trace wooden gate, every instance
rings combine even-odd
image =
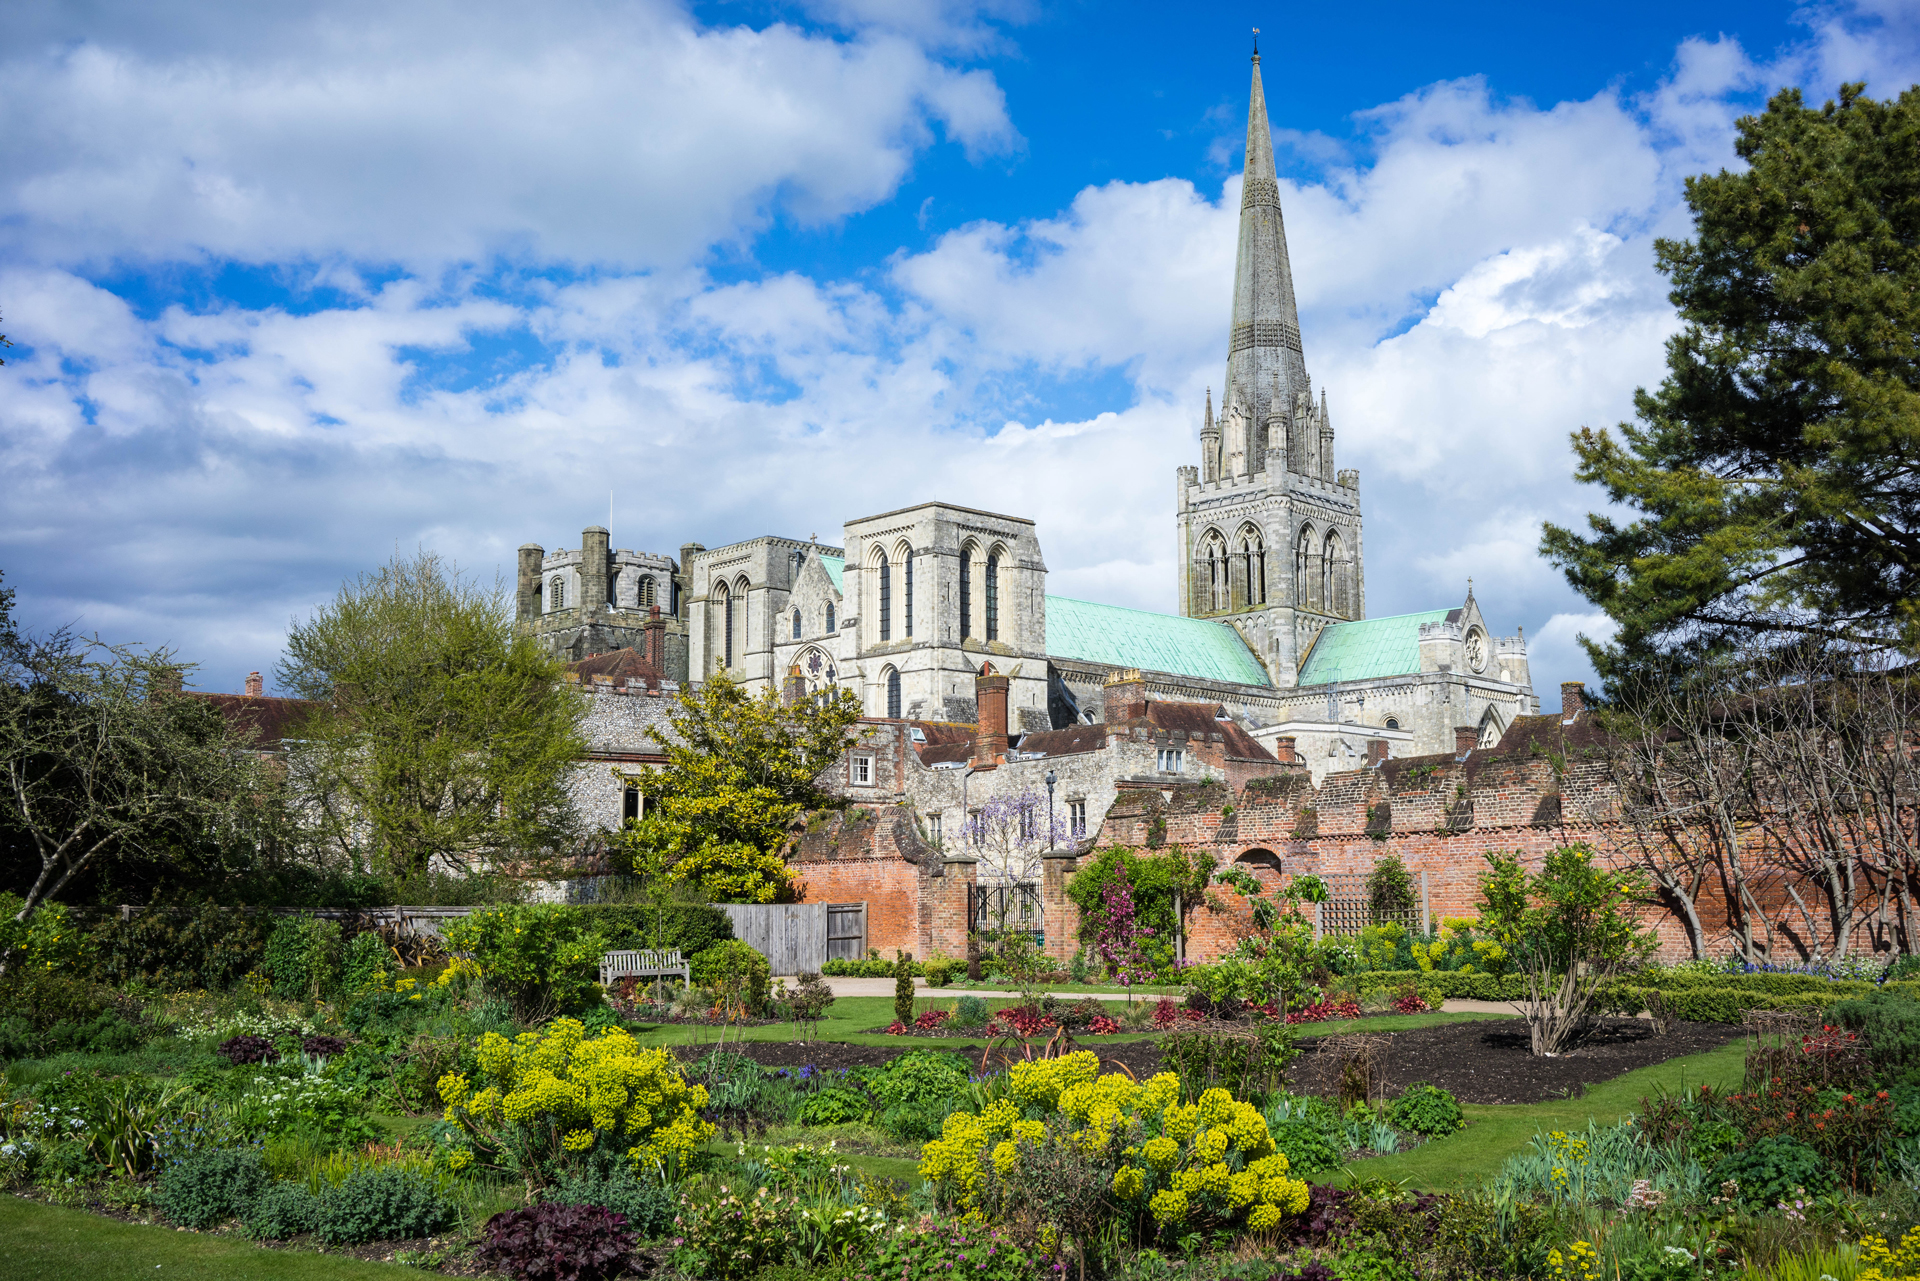
[[[867,950],[867,904],[863,903],[836,903],[827,905],[826,957],[830,960],[860,960],[865,958]]]

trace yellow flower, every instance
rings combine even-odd
[[[1149,1209],[1156,1221],[1162,1224],[1181,1223],[1186,1218],[1189,1211],[1189,1205],[1186,1193],[1182,1191],[1164,1190],[1152,1196],[1149,1202]]]

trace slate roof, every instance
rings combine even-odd
[[[1121,668],[1132,668],[1263,687],[1271,684],[1264,669],[1237,632],[1225,624],[1052,596],[1046,597],[1046,650],[1049,655]]]
[[[1450,610],[1437,610],[1331,624],[1321,630],[1299,673],[1299,685],[1314,685],[1415,673],[1420,670],[1419,635],[1421,624],[1447,621]]]
[[[821,555],[818,559],[830,578],[836,591],[840,592],[844,595],[843,577],[844,569],[844,558]]]

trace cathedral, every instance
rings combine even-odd
[[[750,687],[796,695],[837,686],[856,694],[869,718],[926,727],[979,723],[978,678],[1004,678],[1007,748],[1017,756],[1022,738],[1102,721],[1104,687],[1123,672],[1155,702],[1207,704],[1240,735],[1310,764],[1315,777],[1360,767],[1370,754],[1409,756],[1456,751],[1468,726],[1476,746],[1494,744],[1516,717],[1537,713],[1523,638],[1491,636],[1473,596],[1423,612],[1368,618],[1359,472],[1337,467],[1328,395],[1311,387],[1300,329],[1258,56],[1254,58],[1225,375],[1217,402],[1208,391],[1195,463],[1177,473],[1178,616],[1049,595],[1039,527],[1029,518],[928,501],[844,522],[839,543],[766,535],[714,548],[686,543],[676,556],[612,549],[607,529],[588,527],[577,550],[519,549],[518,624],[570,660],[632,649],[655,681],[696,682],[723,674]]]

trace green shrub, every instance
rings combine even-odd
[[[876,958],[854,960],[829,960],[822,964],[821,973],[829,977],[893,978],[896,974],[897,962]],[[917,977],[924,977],[924,967],[918,962],[908,962],[912,974]]]
[[[730,918],[722,908],[709,904],[670,903],[662,905],[638,904],[584,905],[571,908],[586,929],[606,937],[608,950],[677,949],[688,959],[734,937]]]
[[[242,1214],[243,1225],[248,1235],[256,1239],[285,1240],[315,1229],[318,1221],[319,1201],[303,1182],[277,1182],[266,1187]]]
[[[341,964],[341,931],[338,922],[301,915],[282,918],[269,936],[263,950],[261,966],[271,981],[276,995],[288,1000],[317,1000],[333,994],[338,988]]]
[[[914,1020],[914,973],[911,957],[903,953],[895,966],[894,1014],[897,1022],[910,1025]]]
[[[196,1153],[168,1165],[161,1174],[159,1202],[165,1216],[184,1227],[201,1229],[246,1213],[270,1181],[260,1153],[252,1149],[227,1148]]]
[[[957,1224],[932,1226],[885,1238],[872,1271],[879,1277],[938,1277],[946,1281],[1025,1281],[1042,1273],[1042,1263],[1029,1258],[1019,1246],[992,1228],[983,1233],[978,1228]]]
[[[676,1207],[675,1198],[671,1190],[655,1181],[641,1178],[625,1163],[616,1163],[605,1174],[591,1172],[563,1174],[555,1184],[542,1195],[545,1201],[596,1206],[626,1216],[628,1225],[643,1241],[662,1236],[672,1225]]]
[[[1396,990],[1411,983],[1421,990],[1437,989],[1443,998],[1494,1001],[1516,1001],[1526,996],[1526,981],[1521,975],[1496,975],[1478,972],[1415,969],[1365,971],[1355,977],[1355,982],[1362,993],[1379,990]]]
[[[898,1057],[867,1080],[867,1088],[882,1110],[903,1104],[920,1106],[955,1098],[966,1090],[970,1081],[969,1065],[965,1059],[955,1054],[920,1049]]]
[[[1781,1203],[1814,1198],[1834,1190],[1838,1184],[1834,1171],[1811,1146],[1789,1136],[1768,1136],[1726,1157],[1715,1166],[1713,1179],[1738,1182],[1738,1201],[1749,1207],[1769,1210]]]
[[[41,1035],[60,1022],[91,1021],[106,1011],[105,995],[80,977],[23,966],[0,977],[0,1015],[21,1019],[31,1027],[35,1035]]]
[[[349,998],[383,986],[383,981],[395,971],[396,960],[392,951],[379,934],[370,931],[357,934],[342,951],[340,990]]]
[[[1895,1077],[1907,1075],[1920,1067],[1920,1001],[1904,991],[1882,988],[1863,998],[1840,1001],[1833,1005],[1828,1016],[1832,1022],[1862,1034],[1868,1045],[1868,1057],[1876,1072]]]
[[[215,991],[227,989],[261,963],[271,917],[239,907],[224,907],[206,899],[169,898],[160,900],[123,922],[116,915],[100,922],[89,931],[89,947],[94,958],[94,977],[114,987],[141,980],[171,990],[201,989]]]
[[[606,950],[605,939],[585,928],[576,912],[561,905],[511,905],[477,911],[442,928],[448,948],[470,955],[480,965],[487,987],[510,1000],[520,1018],[530,1020],[555,1012],[573,1012],[599,1001],[598,965]]]
[[[737,940],[728,940],[714,945],[692,958],[690,964],[692,982],[698,987],[727,995],[744,1002],[749,1011],[757,1014],[766,1010],[770,1003],[771,967],[765,956],[748,944]]]
[[[954,958],[944,957],[930,958],[924,967],[924,976],[931,987],[946,987],[957,973],[964,970],[964,962]]]
[[[5,960],[9,969],[36,969],[45,972],[83,973],[91,940],[78,921],[71,917],[65,905],[55,902],[44,902],[25,923],[14,919],[25,906],[25,900],[12,893],[0,893],[0,960]]]
[[[1456,1099],[1448,1091],[1424,1082],[1412,1085],[1394,1102],[1389,1114],[1389,1120],[1396,1128],[1429,1137],[1452,1134],[1465,1126],[1464,1115]]]
[[[958,1100],[950,1098],[931,1102],[900,1103],[880,1110],[875,1119],[876,1127],[889,1136],[903,1143],[926,1143],[940,1136],[946,1116],[961,1106]]]
[[[795,1119],[802,1124],[813,1126],[835,1125],[862,1121],[868,1115],[869,1107],[866,1097],[858,1091],[844,1087],[830,1087],[805,1096],[796,1108]]]
[[[1309,1173],[1339,1168],[1345,1158],[1338,1120],[1320,1100],[1290,1100],[1291,1107],[1267,1109],[1268,1126],[1277,1151],[1286,1156],[1294,1176],[1303,1177]]]
[[[450,1225],[456,1217],[455,1207],[443,1196],[433,1179],[410,1170],[393,1167],[361,1167],[321,1195],[315,1220],[315,1231],[322,1241],[336,1245],[426,1237]]]
[[[1654,989],[1621,983],[1602,994],[1609,1005],[1622,1010],[1635,1010],[1647,1008],[1649,991],[1658,991],[1670,1016],[1684,1021],[1703,1022],[1741,1023],[1747,1011],[1758,1009],[1819,1008],[1832,999],[1830,994],[1819,991],[1802,991],[1776,995],[1752,988],[1683,986],[1672,990],[1664,986]],[[1822,981],[1829,988],[1836,985]]]
[[[950,1021],[952,1026],[959,1028],[983,1028],[990,1019],[990,1011],[984,998],[969,995],[958,998]]]

